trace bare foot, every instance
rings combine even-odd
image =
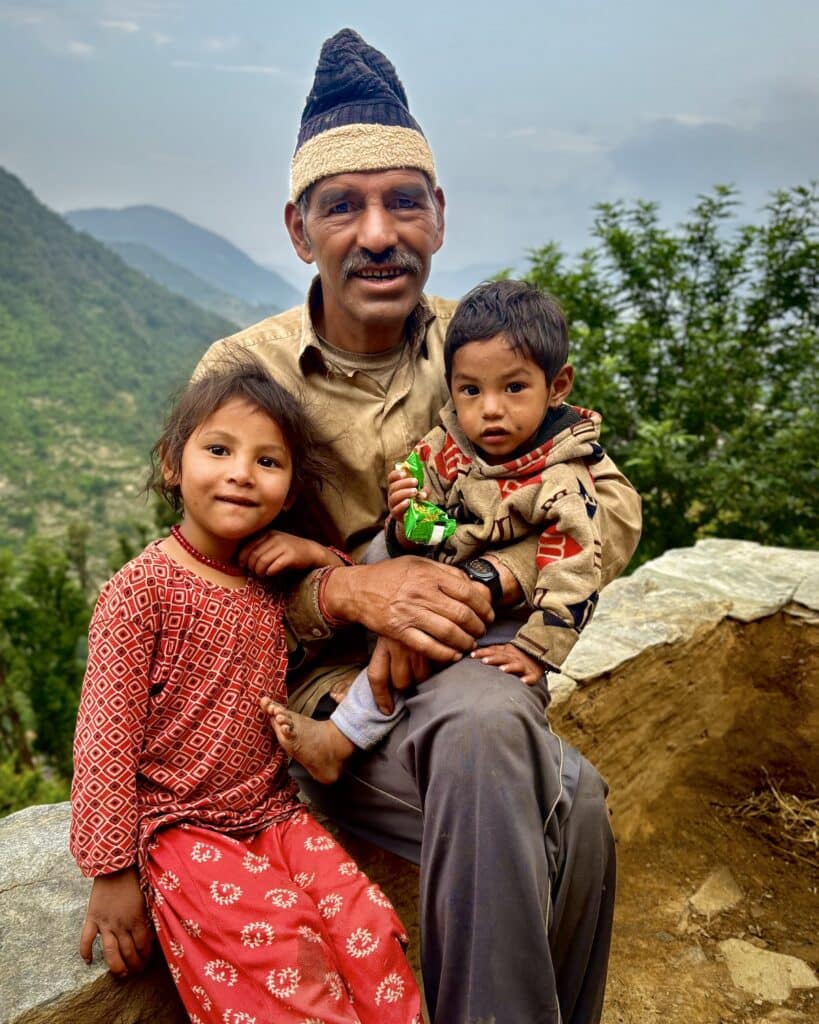
[[[339,778],[345,761],[355,752],[355,745],[330,721],[315,721],[310,717],[299,714],[268,698],[261,698],[262,711],[269,715],[272,726],[280,743],[286,752],[306,769],[313,778],[322,783],[333,783]]]

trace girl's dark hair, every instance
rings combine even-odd
[[[502,280],[480,284],[465,295],[457,307],[447,331],[444,350],[445,369],[447,384],[451,386],[452,363],[455,352],[470,342],[490,339],[499,334],[503,334],[511,348],[530,358],[542,368],[549,384],[567,360],[569,347],[568,329],[562,309],[555,298],[535,286],[522,281]]]
[[[185,386],[174,401],[161,435],[151,451],[151,472],[145,489],[159,493],[178,513],[183,508],[179,482],[183,450],[187,442],[202,422],[233,399],[243,400],[269,416],[279,427],[291,455],[293,471],[292,491],[303,496],[317,495],[324,480],[332,476],[332,466],[309,415],[300,400],[275,381],[257,357],[245,351],[231,350]],[[176,482],[166,480],[166,473]]]

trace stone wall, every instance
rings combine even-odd
[[[636,680],[640,666],[665,659],[678,679],[680,659],[696,660],[696,651],[714,651],[716,628],[727,621],[747,625],[782,615],[812,631],[819,622],[819,553],[760,547],[750,542],[708,540],[688,549],[673,550],[606,588],[595,617],[567,662],[562,675],[552,678],[553,704],[550,715],[554,725],[598,762],[613,759],[612,751],[600,751],[595,730],[613,685],[628,690],[630,672]],[[77,948],[90,883],[82,878],[67,851],[68,804],[29,808],[0,821],[0,1024],[175,1024],[187,1020],[164,965],[158,960],[146,974],[119,983],[108,974],[98,955],[91,967],[81,961]],[[417,888],[417,869],[362,844],[346,843],[352,852],[393,898],[413,937],[418,933],[413,899]],[[637,708],[630,718],[621,714],[621,730],[631,744],[642,727],[644,742],[651,742],[653,722]],[[819,731],[807,705],[793,731],[815,736]],[[620,804],[627,805],[629,779],[618,780]]]

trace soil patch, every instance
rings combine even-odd
[[[792,616],[781,614],[745,626],[728,621],[680,646],[647,653],[611,677],[575,694],[556,716],[555,728],[594,761],[611,784],[610,802],[619,858],[618,905],[604,1024],[644,1024],[655,1021],[695,1024],[806,1024],[817,1019],[819,989],[798,989],[781,1006],[758,998],[733,986],[718,943],[732,937],[773,952],[795,956],[819,972],[819,864],[815,839],[819,763],[819,628]],[[743,895],[734,907],[708,917],[695,911],[689,900],[712,872],[727,866]]]

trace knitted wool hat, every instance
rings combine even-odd
[[[353,29],[345,28],[324,42],[320,55],[311,91],[306,100],[295,152],[291,163],[290,198],[294,203],[305,189],[322,178],[341,173],[407,168],[423,170],[436,183],[433,156],[419,126],[410,113],[406,93],[393,65],[384,55],[368,44]]]

